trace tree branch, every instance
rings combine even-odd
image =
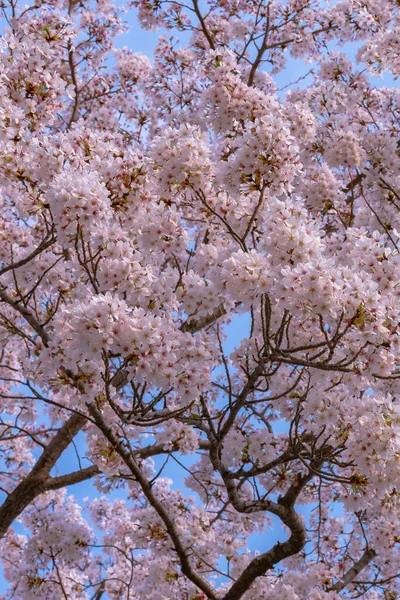
[[[100,469],[96,465],[92,465],[88,467],[71,473],[56,477],[50,477],[43,485],[44,489],[43,491],[55,490],[66,486],[75,484],[89,479],[96,475],[101,473]]]
[[[199,21],[201,28],[202,31],[211,49],[211,50],[215,50],[215,46],[214,42],[209,33],[206,26],[205,21],[200,11],[198,4],[198,0],[192,0],[193,4],[193,9]]]
[[[267,13],[265,31],[262,44],[258,51],[257,55],[252,65],[249,76],[248,81],[248,86],[252,86],[253,84],[256,72],[261,62],[263,55],[267,48],[267,42],[270,30],[270,15],[269,4],[267,8]]]
[[[278,542],[268,551],[254,558],[244,570],[236,581],[221,600],[239,600],[249,589],[256,578],[270,570],[278,563],[287,558],[301,551],[304,546],[306,541],[304,524],[293,508],[287,516],[287,522],[290,523],[290,528],[292,533],[289,539],[282,543]]]
[[[277,516],[289,529],[291,533],[289,539],[282,543],[278,542],[268,551],[253,559],[229,590],[222,600],[239,600],[249,589],[256,578],[263,575],[281,561],[301,551],[306,542],[306,530],[302,520],[295,510],[294,505],[299,495],[305,486],[314,476],[311,470],[289,486],[285,495],[274,502],[265,497],[249,503],[239,497],[237,482],[231,478],[228,469],[223,465],[219,455],[218,446],[214,446],[210,452],[210,458],[214,467],[221,475],[230,501],[233,507],[239,512],[247,514],[264,510],[268,511]]]
[[[31,502],[40,494],[47,490],[46,484],[49,479],[49,474],[58,459],[71,442],[73,438],[86,423],[86,417],[75,414],[68,419],[51,440],[27,477],[19,483],[15,489],[8,496],[0,508],[0,538],[4,536],[8,528],[12,523]]]
[[[376,555],[375,550],[371,549],[367,549],[362,556],[344,575],[341,580],[331,587],[329,590],[339,592],[349,585],[366,566],[373,560]]]
[[[16,301],[11,298],[4,290],[0,290],[0,300],[7,304],[19,313],[23,317],[42,339],[43,343],[47,348],[49,340],[48,335],[43,327],[32,313],[22,305]]]
[[[157,513],[163,522],[177,554],[179,558],[182,573],[204,593],[211,600],[218,600],[218,595],[210,584],[197,573],[192,567],[189,560],[187,552],[181,540],[173,518],[168,513],[161,502],[157,499],[153,492],[152,485],[143,474],[130,452],[125,447],[123,443],[106,424],[99,409],[92,403],[87,405],[89,412],[95,421],[97,426],[128,467],[138,483],[139,483],[147,500]]]
[[[11,270],[13,270],[25,265],[39,255],[46,249],[54,243],[55,239],[52,235],[50,239],[42,241],[37,248],[24,258],[16,262],[6,266],[0,269],[0,276]]]
[[[183,332],[195,333],[214,323],[216,321],[222,316],[226,315],[226,311],[223,305],[221,304],[210,314],[204,316],[198,319],[191,319],[187,321],[182,325],[181,330]]]

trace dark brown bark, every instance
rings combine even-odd
[[[45,448],[42,454],[27,477],[19,483],[15,489],[8,496],[0,508],[0,538],[4,536],[10,526],[13,522],[30,503],[40,494],[49,489],[56,489],[53,480],[53,487],[47,487],[51,481],[50,472],[63,452],[69,445],[74,437],[82,428],[86,422],[86,417],[74,413],[63,425]]]
[[[4,290],[0,290],[0,300],[12,307],[16,311],[23,317],[36,332],[42,340],[44,345],[47,346],[49,341],[49,337],[44,328],[39,322],[36,318],[24,305],[17,301],[14,301]]]
[[[55,477],[50,477],[44,484],[44,491],[54,490],[71,485],[90,479],[96,475],[101,474],[99,469],[96,465],[92,465],[88,467],[74,472],[59,476]]]
[[[124,462],[140,485],[144,495],[149,503],[157,513],[163,522],[180,562],[182,573],[200,589],[211,600],[218,600],[219,596],[208,582],[200,575],[196,571],[192,566],[189,559],[187,551],[183,544],[173,519],[163,505],[157,498],[154,493],[151,483],[149,482],[136,462],[132,453],[125,447],[123,442],[112,430],[105,422],[100,411],[94,404],[89,404],[88,408],[91,415],[95,421],[97,426]]]
[[[272,569],[276,564],[289,557],[296,554],[301,551],[305,544],[306,539],[304,526],[296,513],[293,509],[287,519],[291,524],[292,534],[288,540],[282,543],[277,543],[268,551],[253,559],[222,599],[223,600],[239,600],[248,590],[257,577],[264,575],[267,571]]]

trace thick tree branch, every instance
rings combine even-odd
[[[238,600],[247,592],[254,581],[284,559],[294,555],[301,551],[306,542],[306,530],[302,519],[294,509],[294,503],[304,486],[309,482],[313,475],[309,473],[301,478],[297,484],[293,484],[283,498],[278,499],[278,503],[267,500],[248,505],[239,498],[236,486],[232,481],[228,483],[228,494],[232,504],[239,512],[253,512],[253,508],[257,510],[265,509],[279,517],[282,522],[288,527],[291,533],[289,539],[282,543],[278,542],[268,551],[253,559],[229,590],[222,600]],[[232,487],[236,488],[234,493]]]
[[[299,495],[305,486],[314,476],[312,470],[290,485],[284,496],[280,497],[276,503],[265,497],[250,503],[240,498],[238,485],[220,459],[218,442],[216,439],[210,452],[210,458],[215,469],[220,473],[227,491],[228,497],[233,507],[239,512],[247,514],[264,510],[268,511],[277,516],[289,529],[291,533],[289,539],[282,543],[278,542],[268,551],[253,559],[229,590],[222,600],[238,600],[247,592],[256,578],[264,574],[282,560],[300,552],[306,543],[306,530],[302,520],[295,510],[294,505]]]
[[[52,235],[50,238],[42,241],[37,248],[24,258],[16,262],[6,266],[0,269],[0,276],[11,270],[13,270],[25,265],[32,260],[42,253],[42,252],[53,244],[55,239]]]
[[[48,347],[49,337],[44,328],[34,316],[31,312],[18,302],[12,299],[4,290],[0,290],[0,300],[7,304],[15,310],[22,316],[36,332],[42,340],[44,345]]]
[[[264,54],[267,48],[267,41],[269,36],[270,28],[270,17],[269,4],[267,10],[266,22],[265,31],[263,38],[262,44],[258,51],[257,55],[252,65],[249,76],[248,81],[248,86],[252,86],[254,82],[255,75],[260,64]]]
[[[187,551],[183,544],[173,519],[168,513],[162,503],[158,500],[153,492],[152,485],[143,474],[130,452],[126,448],[123,443],[105,422],[99,409],[93,404],[88,404],[88,408],[89,412],[95,421],[97,426],[102,433],[122,459],[140,485],[145,496],[149,503],[157,513],[163,522],[177,554],[180,562],[182,573],[204,593],[211,600],[218,600],[218,595],[209,583],[199,575],[190,563]]]
[[[215,50],[215,45],[213,40],[206,26],[205,20],[204,19],[200,11],[198,4],[198,0],[192,0],[193,4],[193,10],[197,17],[199,21],[201,29],[211,49],[211,50]]]
[[[360,559],[346,572],[340,581],[330,588],[333,591],[339,592],[346,588],[350,584],[351,584],[360,572],[369,565],[376,555],[375,550],[371,549],[367,549],[364,553]]]
[[[181,330],[184,332],[195,333],[211,325],[218,320],[218,319],[226,314],[226,311],[223,305],[221,304],[210,314],[205,316],[198,319],[191,319],[187,321],[182,325]]]
[[[74,101],[72,111],[68,125],[66,129],[70,129],[71,125],[76,121],[79,101],[79,91],[74,62],[74,49],[71,42],[69,40],[68,45],[68,62],[69,64],[71,77],[74,88],[75,95],[74,96]]]
[[[288,540],[282,543],[278,542],[268,551],[258,556],[252,560],[226,594],[221,600],[239,600],[248,590],[257,577],[264,575],[267,571],[272,569],[276,564],[289,557],[301,551],[304,546],[306,541],[304,525],[296,512],[292,509],[287,515],[287,521],[290,525],[292,534]]]
[[[42,454],[27,477],[19,483],[15,489],[8,496],[0,508],[0,538],[4,536],[8,528],[12,523],[21,513],[38,495],[51,488],[46,487],[50,472],[61,455],[71,442],[74,437],[82,428],[86,422],[86,418],[80,415],[74,414],[63,425],[45,448]]]
[[[92,465],[88,467],[68,474],[55,477],[49,477],[43,485],[45,491],[59,489],[63,487],[75,484],[89,479],[101,473],[100,469],[96,465]]]

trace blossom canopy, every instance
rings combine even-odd
[[[400,3],[396,0],[206,0],[133,0],[125,10],[105,0],[42,0],[22,6],[3,0],[0,57],[0,516],[1,558],[7,589],[0,598],[64,600],[337,600],[344,598],[395,600],[400,597],[400,251],[400,40]],[[119,44],[129,9],[149,36],[159,35],[153,56],[147,57]],[[291,73],[294,64],[304,69],[299,76]]]

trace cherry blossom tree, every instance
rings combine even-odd
[[[342,0],[330,3],[314,0],[132,0],[142,29],[164,31],[151,58],[116,45],[116,36],[125,31],[126,12],[104,0],[38,0],[28,5],[2,0],[2,42],[0,56],[0,350],[1,557],[8,590],[1,599],[136,600],[333,600],[355,598],[394,600],[400,596],[400,403],[400,88],[376,84],[395,79],[400,73],[400,6],[398,0]],[[290,68],[292,58],[305,60],[310,71],[285,91],[278,89],[276,74]],[[79,503],[75,492],[83,481],[94,493]],[[76,447],[78,456],[66,472],[64,457]],[[241,335],[233,351],[229,342],[233,325]],[[167,474],[183,472],[181,488]]]

